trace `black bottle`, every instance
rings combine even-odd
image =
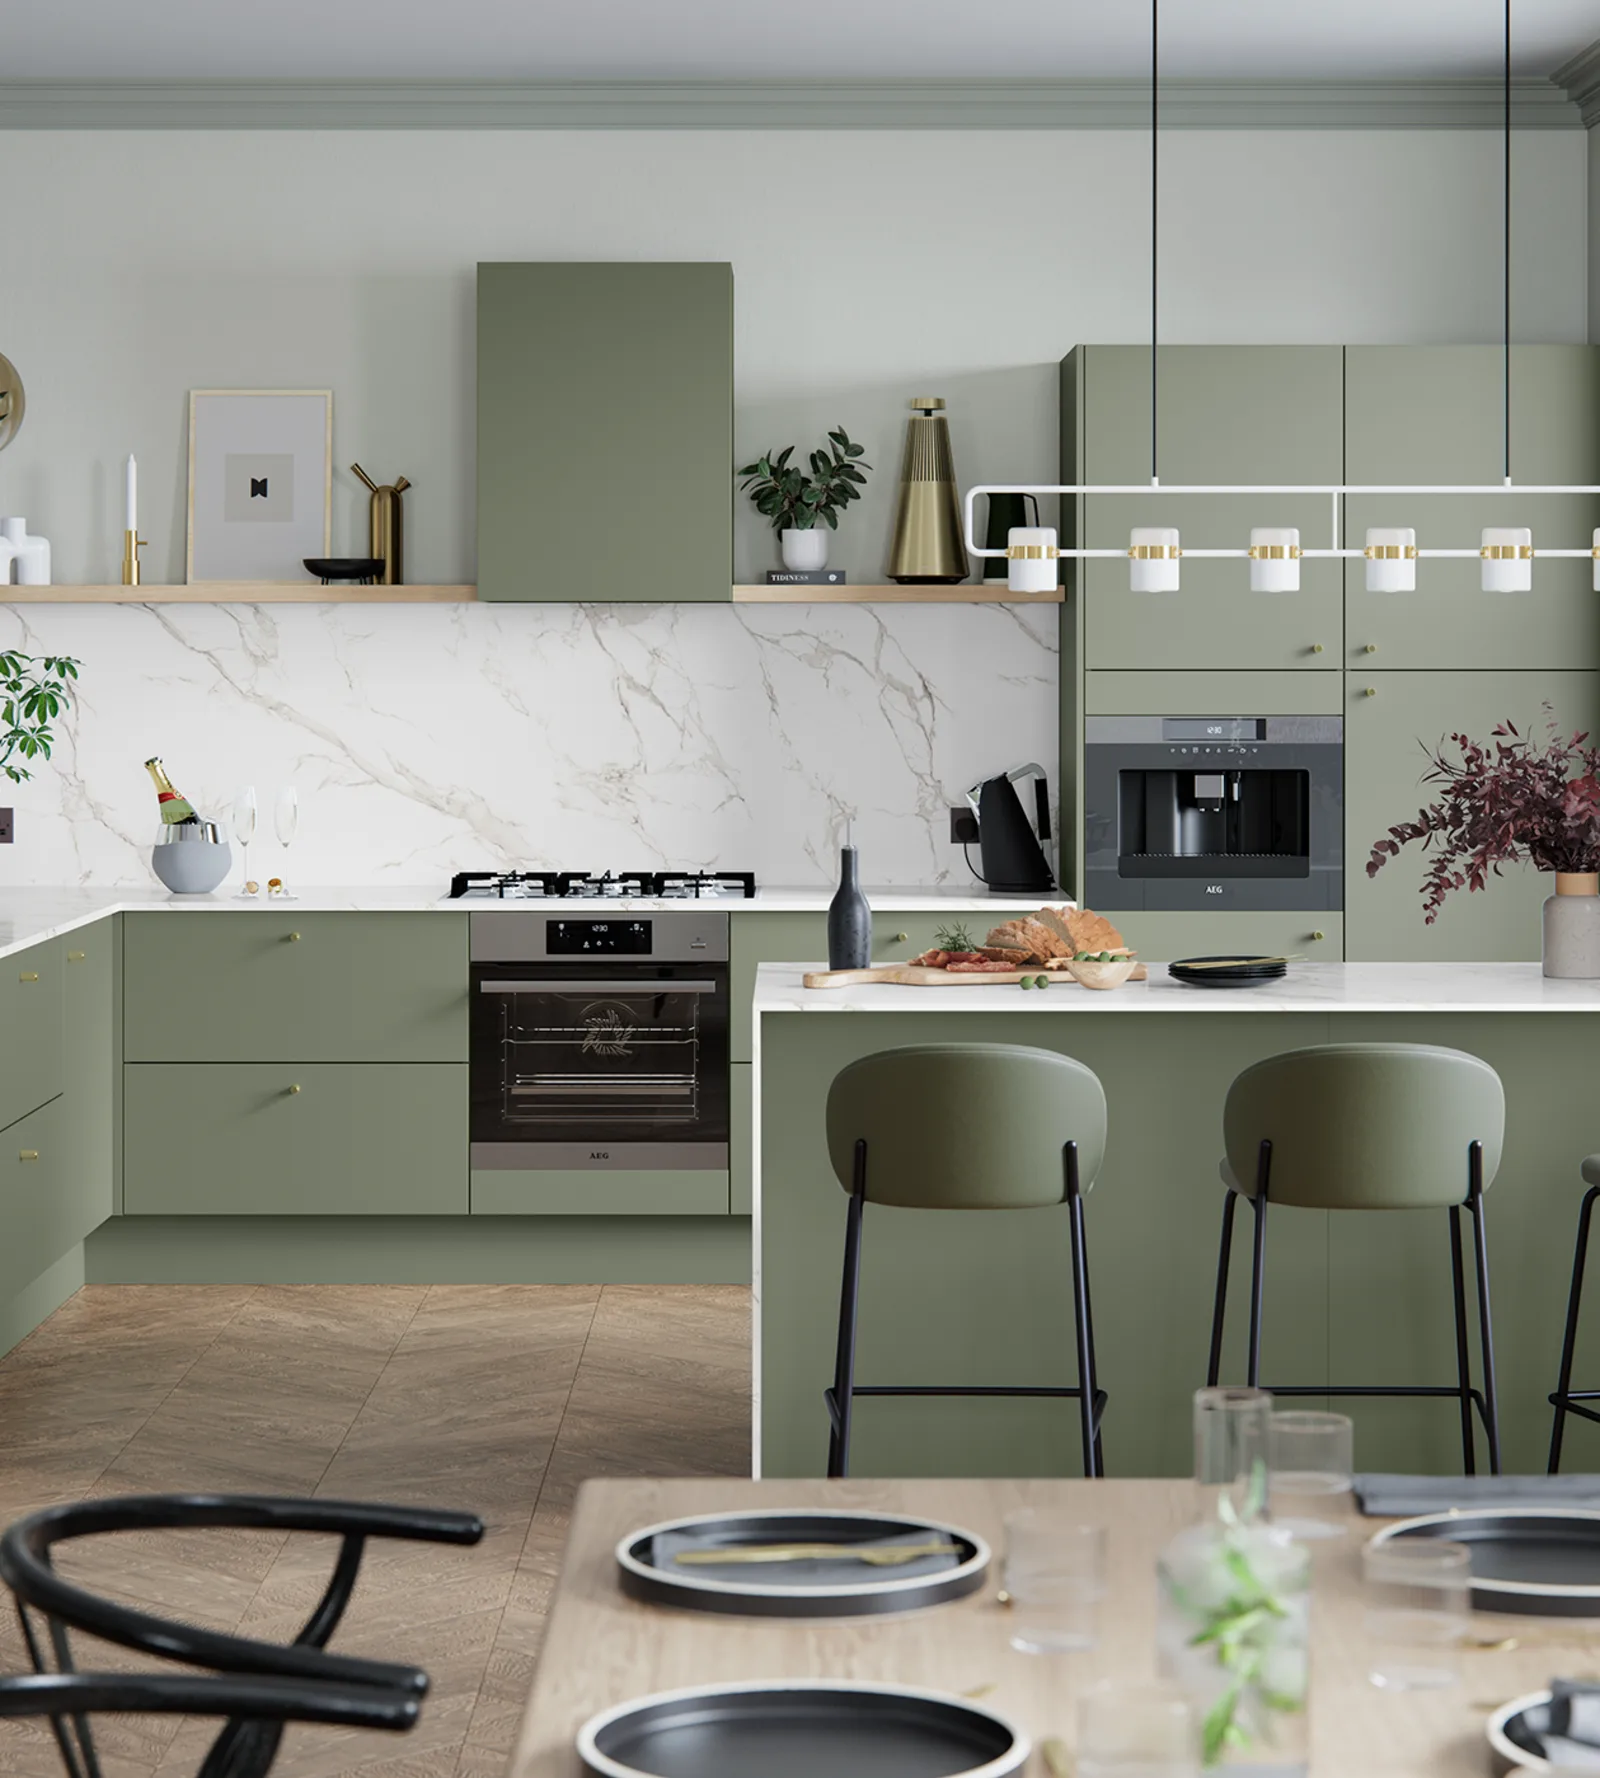
[[[871,965],[871,909],[859,886],[857,850],[848,844],[840,850],[840,884],[827,912],[828,962],[830,970],[865,968]]]

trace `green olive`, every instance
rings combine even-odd
[[[1033,978],[1024,975],[1020,983],[1020,987],[1025,990],[1033,989],[1034,983]]]
[[[1050,985],[1050,980],[1048,975],[1042,974],[1036,978],[1035,983],[1036,988],[1041,989],[1047,989]]]

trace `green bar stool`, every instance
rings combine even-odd
[[[1580,1207],[1557,1390],[1548,1397],[1554,1409],[1551,1443],[1547,1469],[1551,1475],[1559,1472],[1566,1413],[1573,1412],[1592,1422],[1600,1422],[1600,1412],[1581,1404],[1600,1399],[1600,1390],[1572,1390],[1571,1381],[1582,1291],[1593,1207],[1600,1194],[1600,1155],[1591,1155],[1580,1164],[1581,1178],[1588,1187]]]
[[[1505,1097],[1497,1072],[1479,1058],[1457,1050],[1413,1044],[1362,1043],[1318,1046],[1271,1057],[1243,1071],[1229,1089],[1224,1116],[1224,1206],[1207,1381],[1214,1387],[1219,1379],[1234,1213],[1240,1196],[1251,1201],[1254,1225],[1247,1382],[1284,1396],[1453,1397],[1459,1402],[1465,1474],[1475,1473],[1474,1406],[1486,1431],[1491,1473],[1500,1473],[1500,1453],[1484,1200],[1501,1162]],[[1266,1221],[1268,1203],[1333,1211],[1448,1208],[1458,1376],[1455,1386],[1262,1385],[1259,1379]],[[1482,1389],[1471,1380],[1460,1213],[1464,1207],[1473,1225]]]
[[[1107,1108],[1100,1080],[1087,1066],[1052,1052],[1002,1044],[944,1044],[900,1048],[867,1056],[841,1070],[830,1087],[826,1112],[827,1140],[834,1173],[849,1195],[834,1381],[824,1393],[830,1424],[827,1474],[847,1476],[855,1398],[874,1396],[996,1396],[1065,1398],[1078,1400],[1085,1476],[1103,1475],[1100,1425],[1107,1397],[1097,1384],[1083,1207],[1103,1162]],[[1067,1206],[1078,1383],[1074,1387],[859,1385],[854,1380],[863,1214],[868,1203],[932,1210],[995,1211]]]

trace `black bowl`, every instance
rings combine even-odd
[[[307,558],[302,562],[307,571],[325,584],[338,581],[372,581],[382,575],[385,564],[382,558]]]

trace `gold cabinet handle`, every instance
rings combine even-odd
[[[82,951],[69,951],[67,954],[67,962],[72,963],[81,962],[86,960],[86,953]]]
[[[39,973],[35,971],[33,972],[23,972],[19,974],[19,981],[23,983],[38,982],[40,978]]]
[[[1374,686],[1368,686],[1365,690],[1364,695],[1369,698],[1377,696],[1377,688]]]
[[[302,1090],[300,1083],[293,1083],[288,1087],[287,1091],[290,1096],[299,1095]]]
[[[32,1149],[24,1149],[19,1151],[19,1160],[23,1162],[30,1162],[37,1161],[39,1157],[39,1151]]]
[[[908,934],[902,931],[893,935],[893,942],[900,943],[907,942],[908,938]]]
[[[1378,645],[1373,642],[1368,642],[1364,648],[1364,652],[1369,655],[1374,654],[1378,651]]]
[[[1313,930],[1310,935],[1311,941],[1322,941],[1326,936],[1324,932],[1320,930]]]
[[[1321,654],[1324,650],[1324,645],[1320,642],[1315,642],[1310,645],[1310,652],[1314,654]]]
[[[287,934],[287,942],[299,942],[302,934],[298,931],[292,931]]]

